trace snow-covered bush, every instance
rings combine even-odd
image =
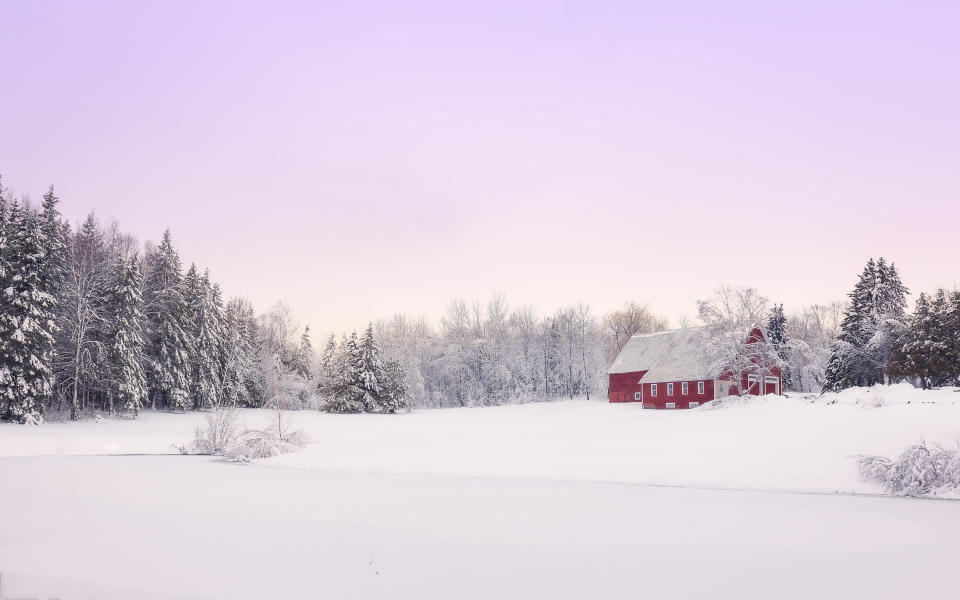
[[[207,416],[205,429],[198,427],[196,431],[194,440],[187,454],[224,455],[235,445],[238,435],[238,429],[236,423],[238,412],[235,408],[215,408]]]
[[[289,431],[288,426],[284,424],[282,418],[276,418],[271,425],[263,429],[247,430],[240,435],[236,443],[225,455],[226,460],[234,462],[246,462],[259,458],[266,458],[292,452],[304,447],[311,441],[308,435],[300,430]]]
[[[881,484],[889,493],[902,496],[913,496],[936,495],[960,491],[960,451],[944,449],[938,446],[928,448],[924,442],[910,447],[894,460],[878,456],[863,456],[858,459],[858,467],[863,480]]]
[[[197,428],[193,442],[189,445],[178,446],[179,451],[184,454],[214,455],[223,456],[226,460],[234,462],[247,462],[254,459],[274,456],[295,451],[307,445],[311,440],[307,434],[299,430],[290,430],[289,422],[285,422],[283,412],[279,410],[271,425],[263,429],[246,429],[241,431],[236,422],[238,414],[237,408],[216,408],[208,414],[206,426]]]

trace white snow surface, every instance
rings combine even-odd
[[[960,393],[950,389],[926,392],[897,386],[822,396],[733,399],[689,411],[651,411],[634,404],[576,401],[487,408],[418,411],[397,415],[330,415],[307,411],[286,414],[316,442],[300,452],[241,466],[197,456],[103,456],[173,453],[173,444],[187,443],[205,416],[146,413],[135,421],[114,419],[30,426],[0,425],[0,597],[117,598],[634,598],[652,594],[667,598],[952,597],[956,589],[949,575],[960,556],[955,537],[960,528],[960,502],[880,497],[881,488],[858,480],[854,457],[863,453],[894,456],[918,440],[955,448],[960,432]],[[250,426],[263,426],[274,417],[269,411],[250,411],[240,417]]]
[[[568,401],[494,407],[414,411],[395,415],[334,415],[313,411],[285,412],[284,420],[307,432],[316,443],[299,452],[261,461],[263,465],[331,471],[627,483],[770,491],[880,493],[878,486],[859,481],[855,461],[857,455],[872,454],[892,457],[918,441],[955,448],[960,440],[960,393],[953,388],[924,392],[905,384],[871,389],[850,389],[839,394],[728,398],[693,410],[659,411],[642,409],[639,403],[610,404],[599,401]],[[0,456],[139,454],[176,453],[175,445],[189,443],[197,426],[204,424],[205,413],[170,414],[146,412],[138,420],[108,419],[78,423],[48,423],[39,427],[0,425]],[[243,410],[239,420],[250,427],[263,427],[274,418],[269,410]]]

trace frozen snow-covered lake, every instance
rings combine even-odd
[[[466,477],[360,474],[230,465],[204,457],[53,457],[0,459],[0,503],[6,516],[0,526],[0,561],[4,566],[8,597],[120,598],[633,598],[651,596],[676,598],[949,597],[956,591],[950,574],[957,559],[956,531],[960,531],[960,504],[946,501],[664,488],[606,483],[529,481]]]
[[[145,414],[138,420],[48,424],[39,428],[0,424],[0,565],[4,597],[111,598],[558,598],[659,596],[672,598],[951,597],[948,575],[959,557],[960,502],[877,497],[881,489],[858,480],[853,457],[864,453],[894,455],[917,440],[953,446],[960,431],[960,394],[947,390],[926,393],[902,388],[888,388],[881,399],[866,391],[816,399],[778,398],[715,410],[645,412],[639,406],[580,401],[477,409],[429,410],[397,415],[328,415],[310,411],[291,414],[296,427],[307,430],[316,442],[302,451],[249,465],[233,465],[206,457],[160,455],[189,440],[204,415]],[[250,410],[240,416],[251,427],[270,422],[271,412]]]

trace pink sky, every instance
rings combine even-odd
[[[300,319],[320,331],[359,327],[369,320],[401,310],[437,318],[453,296],[481,299],[503,291],[512,305],[533,304],[545,312],[582,299],[601,311],[634,299],[674,318],[695,312],[694,302],[722,282],[751,285],[788,307],[843,298],[868,257],[883,255],[896,262],[914,292],[959,282],[960,3],[936,3],[683,3],[442,2],[430,3],[48,2],[7,0],[0,5],[0,171],[6,184],[37,199],[54,182],[71,221],[94,209],[143,239],[157,239],[168,225],[183,258],[209,268],[228,294],[244,293],[261,309],[286,299]]]

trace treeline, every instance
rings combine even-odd
[[[145,407],[172,410],[200,409],[213,406],[286,407],[318,406],[321,401],[316,363],[308,331],[297,337],[289,311],[281,305],[258,317],[248,300],[238,296],[224,301],[220,290],[207,273],[192,265],[184,272],[168,230],[158,246],[148,243],[143,246],[113,225],[105,227],[91,214],[75,231],[61,217],[53,187],[44,196],[40,208],[16,199],[0,185],[0,331],[0,416],[19,422],[40,422],[47,411],[67,411],[76,420],[86,411],[107,411],[136,415]]]
[[[908,290],[902,283],[895,266],[881,258],[877,261],[869,260],[849,296],[850,303],[844,314],[839,334],[832,348],[825,375],[825,390],[838,390],[853,386],[865,386],[906,380],[925,389],[940,385],[960,385],[960,291],[939,290],[932,295],[920,293],[912,315],[906,312]]]
[[[375,322],[375,330],[386,355],[401,364],[406,372],[411,404],[416,407],[443,407],[480,406],[563,398],[604,396],[606,392],[606,367],[633,334],[667,329],[667,320],[654,314],[646,307],[632,303],[602,316],[596,315],[588,305],[580,303],[543,316],[527,305],[510,311],[503,296],[496,296],[484,304],[457,300],[450,303],[438,327],[423,318],[413,318],[401,314]]]
[[[599,318],[586,304],[578,304],[541,317],[530,307],[509,311],[502,296],[484,305],[454,301],[438,327],[400,315],[377,323],[360,336],[331,337],[321,353],[315,351],[308,329],[300,329],[283,303],[258,316],[248,300],[238,296],[226,300],[208,272],[190,264],[185,271],[168,230],[158,244],[140,243],[113,223],[105,226],[92,213],[75,229],[63,219],[52,187],[38,208],[0,188],[0,325],[0,415],[9,421],[38,422],[49,412],[68,412],[73,420],[98,411],[135,415],[145,408],[180,411],[220,406],[310,408],[341,412],[394,412],[408,405],[423,407],[474,406],[605,394],[605,367],[632,334],[666,329],[667,320],[632,302]]]
[[[914,379],[923,389],[945,385],[960,385],[960,291],[939,289],[932,296],[921,292],[916,302],[913,314],[899,333],[896,348],[893,354],[893,375]]]
[[[340,412],[395,412],[405,407],[477,406],[606,395],[605,370],[632,335],[668,329],[667,320],[634,302],[600,316],[582,302],[542,316],[529,306],[510,310],[501,295],[484,304],[453,301],[438,325],[401,314],[375,322],[361,335],[330,337],[321,353],[315,352],[308,329],[299,329],[285,304],[258,316],[249,301],[240,296],[224,300],[219,286],[195,264],[184,270],[168,230],[158,244],[140,244],[113,224],[104,227],[92,213],[75,230],[62,219],[52,187],[37,208],[17,199],[0,185],[0,414],[7,420],[38,422],[47,411],[68,411],[74,420],[93,410],[137,415],[144,407],[179,411],[221,406],[311,408]],[[913,316],[905,313],[907,293],[895,266],[882,259],[867,263],[846,303],[815,305],[789,315],[748,288],[720,288],[721,296],[698,305],[724,307],[722,320],[740,329],[763,323],[784,373],[784,389],[813,392],[908,379],[923,387],[960,382],[960,291],[919,295]]]

